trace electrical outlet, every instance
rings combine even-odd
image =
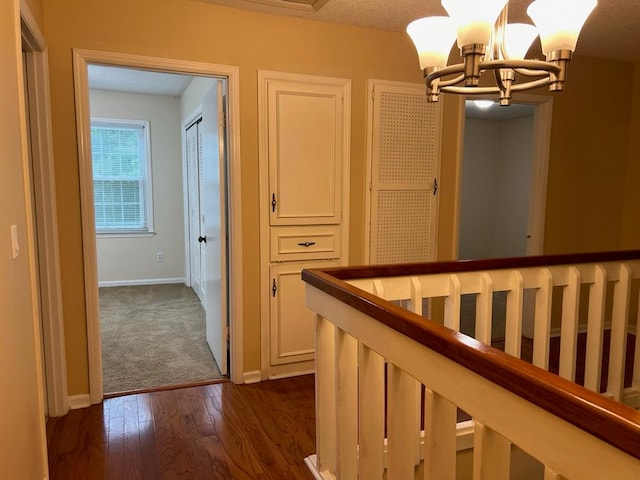
[[[164,260],[164,253],[162,252],[157,252],[156,257],[156,261],[159,262],[163,262]]]

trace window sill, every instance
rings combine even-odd
[[[96,235],[97,239],[104,238],[104,239],[111,238],[149,238],[155,236],[156,232],[152,231],[138,232],[133,232],[119,231],[117,232],[97,232]]]

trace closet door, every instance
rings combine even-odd
[[[204,198],[201,194],[202,188],[202,134],[200,126],[202,120],[201,118],[188,127],[186,131],[188,187],[189,236],[190,272],[190,285],[200,300],[204,302],[204,284],[203,280],[204,270],[203,266],[202,243],[198,241],[202,231],[202,206]]]
[[[371,176],[369,186],[369,263],[373,264],[429,261],[435,259],[437,208],[437,180],[439,169],[440,147],[439,143],[441,119],[440,103],[427,103],[424,86],[391,82],[373,81],[369,83],[371,90],[369,133],[370,140],[369,159]]]

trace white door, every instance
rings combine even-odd
[[[201,123],[203,152],[202,161],[202,192],[203,198],[201,216],[203,221],[202,248],[205,289],[206,339],[222,374],[228,374],[227,344],[228,340],[226,285],[226,219],[222,213],[226,196],[221,180],[225,175],[225,136],[222,81],[218,81],[205,96],[202,103],[203,118]]]
[[[437,204],[437,177],[439,172],[441,111],[440,103],[427,103],[423,85],[404,84],[393,82],[371,81],[369,85],[371,89],[369,135],[370,140],[369,153],[370,178],[368,204],[368,262],[372,264],[427,261],[435,259]]]
[[[200,118],[186,129],[186,148],[188,179],[187,185],[188,193],[189,239],[190,285],[200,300],[204,303],[204,295],[202,277],[202,243],[198,241],[202,234],[202,219],[201,210],[202,200],[201,196],[202,180],[201,160],[202,156],[202,130],[200,124],[202,119]]]
[[[270,225],[304,225],[337,224],[341,223],[342,207],[343,115],[344,108],[343,101],[344,91],[342,85],[315,84],[284,80],[271,80],[268,85],[268,135],[269,155]]]

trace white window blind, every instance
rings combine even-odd
[[[91,134],[95,217],[97,233],[143,233],[152,231],[151,176],[149,146],[148,122],[142,121],[101,119],[92,121]]]

